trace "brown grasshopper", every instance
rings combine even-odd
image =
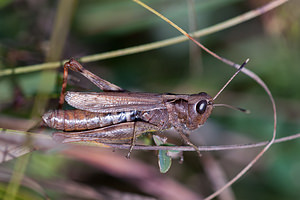
[[[214,98],[203,92],[196,94],[189,95],[185,94],[161,94],[151,93],[129,92],[99,77],[82,67],[80,63],[73,59],[64,64],[64,78],[60,101],[60,105],[65,101],[70,105],[76,108],[75,110],[58,110],[50,111],[43,115],[43,120],[49,127],[64,131],[64,132],[53,133],[55,137],[60,137],[63,142],[94,141],[104,143],[111,143],[131,140],[131,144],[128,156],[129,157],[134,146],[136,138],[142,134],[148,132],[159,132],[173,127],[178,131],[185,142],[194,148],[200,154],[199,150],[187,137],[189,130],[193,130],[204,124],[212,112],[213,107],[218,106],[225,106],[245,111],[245,110],[224,104],[214,104],[214,101],[229,83],[242,69],[249,59],[244,62],[238,70],[217,94]],[[65,92],[68,72],[69,67],[72,70],[80,73],[87,78],[103,91],[102,93],[90,92]]]

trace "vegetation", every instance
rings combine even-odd
[[[159,47],[142,52],[138,52],[139,45],[148,44],[158,41],[158,46],[162,46],[165,39],[181,36],[179,32],[157,17],[131,1],[118,0],[112,1],[15,1],[0,1],[0,128],[34,132],[50,136],[53,130],[39,127],[42,113],[50,109],[56,109],[62,81],[62,61],[73,57],[79,59],[86,68],[103,78],[131,91],[185,93],[190,94],[204,91],[214,96],[235,71],[189,42],[184,42],[164,47]],[[108,199],[126,197],[169,199],[199,199],[207,196],[222,186],[243,168],[258,152],[259,148],[226,151],[204,152],[198,163],[196,152],[184,152],[184,162],[173,160],[173,164],[166,174],[159,174],[156,151],[134,150],[130,160],[126,159],[127,150],[116,150],[84,145],[56,146],[49,136],[45,145],[36,152],[29,148],[22,151],[31,153],[16,159],[1,163],[0,174],[0,198],[13,199]],[[265,14],[227,29],[220,28],[215,32],[202,35],[199,41],[218,54],[237,63],[241,63],[248,57],[251,61],[245,66],[260,76],[267,84],[277,103],[278,115],[277,138],[296,134],[300,129],[299,57],[300,47],[300,17],[299,2],[291,1]],[[205,125],[190,135],[191,140],[198,145],[216,145],[252,143],[269,140],[272,134],[273,116],[271,104],[266,94],[256,82],[240,73],[218,98],[217,103],[224,103],[248,109],[252,113],[246,114],[225,108],[215,108],[212,115]],[[299,148],[299,139],[283,143],[275,144],[250,171],[247,175],[219,196],[220,199],[298,199],[300,186],[298,179],[300,175],[298,154]],[[182,28],[190,32],[202,30],[245,13],[262,5],[261,1],[223,0],[201,1],[185,0],[155,0],[148,3],[154,8],[169,18]],[[71,76],[69,82],[68,90],[77,91],[100,91],[79,74],[70,72]],[[0,136],[0,149],[3,155],[19,145],[16,141],[12,147]],[[180,137],[171,132],[167,132],[168,142],[181,145]],[[129,55],[122,49],[134,47]],[[152,142],[150,137],[144,136],[143,142]],[[108,54],[120,50],[117,54]]]

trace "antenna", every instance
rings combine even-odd
[[[227,86],[233,79],[243,68],[249,61],[249,57],[239,68],[235,73],[227,82],[220,90],[214,97],[213,99],[214,101]]]
[[[236,110],[240,111],[244,113],[248,114],[251,112],[248,110],[243,108],[237,107],[231,105],[225,104],[213,104],[214,107],[226,107]]]

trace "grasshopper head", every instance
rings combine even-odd
[[[213,107],[213,100],[211,96],[204,92],[200,92],[202,93],[191,95],[188,99],[188,119],[187,128],[191,130],[195,129],[204,124],[208,118],[211,114]]]

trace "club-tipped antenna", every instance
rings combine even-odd
[[[231,105],[225,104],[213,104],[214,107],[226,107],[236,110],[240,111],[244,113],[249,114],[250,112],[251,111],[243,108],[237,107]]]
[[[214,97],[213,100],[215,100],[219,95],[227,86],[235,77],[243,68],[249,61],[249,57],[238,69],[235,73],[227,82],[219,91]]]

